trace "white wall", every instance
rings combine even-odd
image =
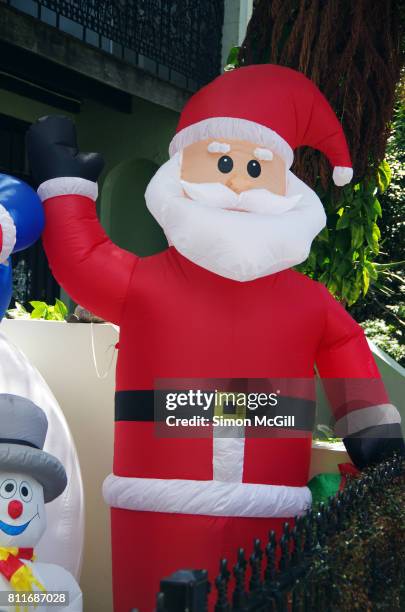
[[[85,496],[85,536],[83,566],[80,583],[84,597],[84,610],[90,612],[112,612],[110,525],[109,510],[102,497],[101,488],[104,479],[112,470],[115,372],[115,358],[106,379],[98,380],[94,366],[91,345],[91,325],[32,320],[5,320],[0,325],[1,332],[20,348],[45,379],[62,409],[75,441],[82,473]],[[109,324],[93,325],[97,361],[103,374],[111,362],[112,348],[118,340],[117,328]]]

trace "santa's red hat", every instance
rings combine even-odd
[[[288,167],[292,165],[294,149],[302,145],[311,146],[325,154],[333,167],[333,181],[340,186],[350,183],[353,173],[352,166],[347,144],[342,128],[332,108],[316,86],[301,73],[278,65],[265,64],[244,67],[226,72],[196,93],[187,103],[181,115],[176,134],[170,145],[170,156],[197,141],[213,138],[223,138],[247,140],[271,149],[284,159]]]

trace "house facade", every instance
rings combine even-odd
[[[122,247],[146,255],[165,248],[165,240],[162,232],[146,209],[143,196],[148,181],[167,157],[168,145],[174,132],[180,111],[191,94],[220,73],[230,47],[242,40],[251,9],[252,0],[117,0],[2,0],[0,8],[0,172],[12,174],[32,184],[25,152],[25,133],[31,123],[44,114],[65,114],[75,120],[81,151],[100,151],[105,159],[105,168],[101,179],[98,206],[101,221],[112,239]],[[21,300],[38,299],[50,301],[61,292],[49,271],[41,244],[15,257],[16,297]]]

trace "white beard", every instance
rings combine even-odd
[[[214,273],[236,281],[248,281],[281,271],[301,263],[308,257],[312,241],[325,225],[326,216],[322,205],[316,193],[289,171],[287,177],[287,196],[280,196],[263,189],[248,190],[238,195],[221,183],[189,183],[180,180],[181,153],[177,153],[159,169],[148,185],[145,195],[147,207],[163,229],[170,245],[174,246],[181,254],[196,264]]]

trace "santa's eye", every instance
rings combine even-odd
[[[231,157],[227,156],[223,156],[219,158],[218,163],[218,169],[223,173],[228,173],[232,171],[233,167],[233,161]]]
[[[20,485],[19,491],[20,493],[21,498],[24,502],[28,502],[31,501],[33,493],[31,487],[27,482],[23,481]]]
[[[256,160],[250,160],[247,165],[247,171],[250,176],[254,178],[256,178],[260,176],[261,172],[261,167],[260,163]]]
[[[3,498],[7,499],[12,497],[15,493],[17,489],[17,482],[12,479],[8,479],[4,481],[3,481],[1,485],[0,486],[0,496]]]

